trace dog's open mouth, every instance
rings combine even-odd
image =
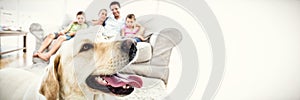
[[[134,88],[141,88],[143,83],[141,78],[135,75],[126,75],[118,73],[114,73],[116,74],[108,75],[90,75],[86,78],[86,82],[89,87],[93,89],[99,90],[106,93],[112,93],[116,95],[123,96],[128,95],[133,92]],[[134,60],[135,57],[136,59],[136,51],[137,53],[136,43],[132,42],[132,40],[127,40],[123,42],[122,41],[121,49],[123,53],[128,54],[127,61],[127,65],[130,65]],[[122,66],[127,66],[125,65],[119,65]]]
[[[132,91],[133,93],[134,87],[139,88],[141,88],[143,83],[141,78],[135,75],[124,75],[117,73],[118,74],[108,75],[90,75],[86,80],[87,85],[92,88],[95,89],[108,93],[110,92],[117,95],[129,95]]]

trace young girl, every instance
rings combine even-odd
[[[137,24],[136,24],[135,20],[136,21],[135,15],[133,14],[128,14],[125,20],[127,21],[125,21],[125,25],[126,26],[122,27],[121,34],[121,36],[127,38],[135,38],[133,39],[137,42],[141,42],[145,40],[140,34],[137,34],[137,33],[141,28],[141,26]]]
[[[85,22],[85,15],[83,11],[79,11],[76,15],[76,19],[78,20],[72,22],[65,30],[58,32],[50,33],[43,42],[41,46],[33,56],[36,57],[38,57],[46,61],[48,61],[51,56],[56,52],[64,41],[69,40],[74,37],[77,31],[83,29],[87,28],[88,27],[86,23]],[[43,52],[51,43],[54,39],[58,39],[57,40],[51,49],[47,53],[43,53]]]

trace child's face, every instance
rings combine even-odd
[[[99,14],[99,19],[100,21],[104,21],[105,20],[107,16],[107,12],[104,10],[102,10]]]
[[[135,20],[133,18],[129,19],[131,18],[126,18],[126,26],[129,27],[133,27],[135,22]]]
[[[78,24],[83,24],[85,21],[85,16],[83,15],[79,15],[76,17]]]

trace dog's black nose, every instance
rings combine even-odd
[[[121,47],[122,51],[128,54],[129,56],[129,61],[130,61],[135,57],[137,49],[136,46],[136,42],[135,42],[131,39],[126,39],[128,40],[124,40],[122,43]]]
[[[134,46],[134,42],[130,39],[127,39],[123,41],[121,47],[122,51],[126,53],[129,53],[129,51],[132,46],[133,44]]]

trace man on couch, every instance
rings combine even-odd
[[[117,34],[104,34],[106,35],[113,36],[120,35],[121,31],[121,29],[125,24],[125,18],[121,16],[120,11],[121,11],[121,7],[119,2],[115,1],[114,1],[112,2],[111,2],[109,7],[112,12],[113,15],[108,16],[107,20],[105,22],[105,29],[114,31]],[[137,24],[140,28],[138,32],[136,33],[142,35],[144,32],[145,28],[143,27],[139,24]]]

